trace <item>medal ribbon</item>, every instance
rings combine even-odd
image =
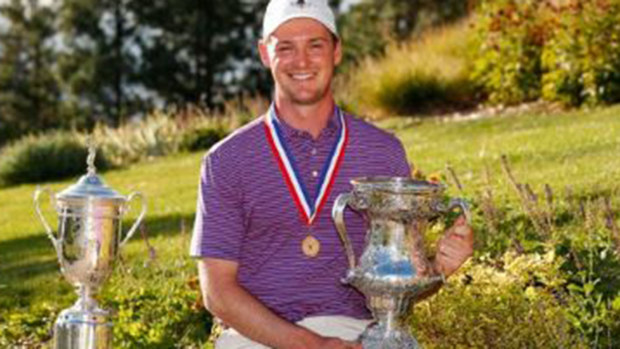
[[[295,166],[294,158],[286,146],[280,127],[280,122],[277,117],[275,105],[272,105],[265,118],[265,128],[266,136],[287,185],[290,193],[304,221],[307,225],[311,225],[318,216],[328,197],[337,174],[340,165],[344,157],[345,149],[348,142],[348,129],[343,114],[339,108],[335,108],[340,124],[340,133],[324,165],[319,178],[316,196],[312,202],[309,196]]]

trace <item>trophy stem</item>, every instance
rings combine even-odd
[[[377,322],[367,328],[365,332],[361,334],[361,341],[364,349],[373,349],[377,348],[386,349],[419,349],[420,347],[417,341],[410,332],[407,322],[407,312],[413,300],[411,295],[405,294],[389,294],[378,296],[370,296],[368,304]]]
[[[78,285],[76,291],[78,295],[78,298],[74,306],[77,309],[85,311],[104,311],[99,308],[98,303],[95,298],[97,291],[90,287],[83,285]]]
[[[99,308],[98,304],[94,297],[96,294],[96,290],[90,287],[83,285],[76,285],[76,291],[79,297],[75,304],[70,308],[66,309],[60,313],[54,327],[54,349],[110,349],[112,346],[112,325],[110,321],[108,312]]]

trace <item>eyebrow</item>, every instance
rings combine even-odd
[[[325,42],[329,42],[328,38],[320,37],[315,37],[308,40],[309,42],[313,43],[321,41]],[[294,42],[294,40],[289,40],[286,39],[282,40],[277,40],[279,41],[275,44],[278,45],[282,45],[293,44]]]

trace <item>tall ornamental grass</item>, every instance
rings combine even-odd
[[[466,20],[456,24],[432,30],[404,45],[391,44],[388,48],[385,56],[378,58],[368,58],[338,80],[336,88],[337,97],[350,111],[366,116],[379,117],[383,116],[435,112],[441,112],[455,108],[460,108],[474,105],[476,100],[475,91],[469,79],[469,73],[472,68],[471,63],[470,25]]]

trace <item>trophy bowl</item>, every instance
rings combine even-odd
[[[353,191],[338,196],[333,207],[332,216],[347,256],[349,267],[343,282],[350,284],[363,293],[375,320],[360,337],[364,349],[410,349],[419,348],[419,344],[411,334],[407,321],[411,306],[420,296],[445,282],[444,276],[436,269],[428,257],[424,242],[425,231],[432,223],[454,209],[459,208],[469,221],[470,212],[466,203],[463,199],[452,199],[447,201],[444,195],[444,187],[440,184],[401,177],[365,177],[352,180]],[[358,263],[345,227],[344,212],[347,206],[363,215],[367,223],[365,246]]]
[[[76,184],[57,194],[46,188],[38,188],[34,195],[35,209],[56,251],[62,274],[76,289],[78,300],[72,307],[61,312],[54,326],[54,349],[104,349],[111,348],[112,328],[108,312],[100,308],[94,297],[101,286],[113,270],[113,265],[119,249],[132,237],[146,214],[146,201],[141,193],[135,192],[126,197],[107,187],[95,171],[94,162],[94,150],[91,146],[88,161],[88,173],[80,178]],[[121,217],[129,210],[129,203],[135,198],[140,198],[142,202],[142,210],[137,220],[122,239]],[[55,234],[43,215],[39,205],[43,193],[49,195],[52,205],[55,209],[58,217],[58,232]]]

